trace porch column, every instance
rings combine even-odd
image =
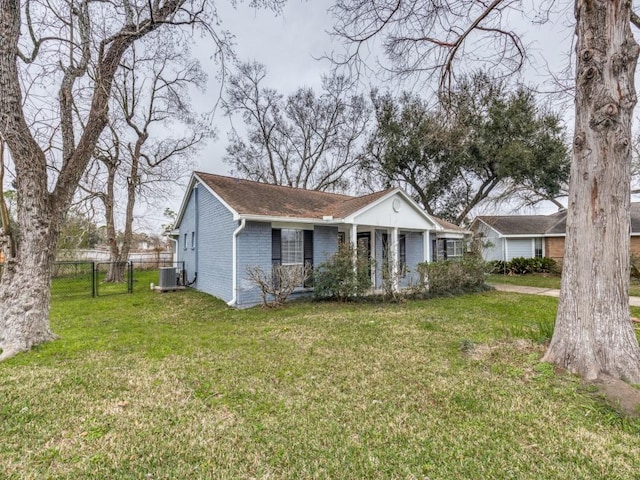
[[[357,224],[354,223],[351,227],[350,232],[350,240],[353,251],[354,258],[353,259],[353,267],[354,271],[357,271],[357,249],[358,245],[357,238]]]
[[[399,290],[398,280],[399,274],[399,241],[398,228],[394,227],[392,230],[391,241],[390,257],[391,265],[391,270],[394,292]]]
[[[422,232],[423,238],[423,257],[424,257],[423,261],[426,262],[431,262],[431,245],[429,232],[430,231],[426,230]]]

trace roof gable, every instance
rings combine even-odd
[[[364,224],[373,226],[407,228],[412,229],[424,229],[426,223],[430,229],[441,230],[441,226],[401,189],[396,188],[359,198],[364,206],[343,217],[350,223]]]

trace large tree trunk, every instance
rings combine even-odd
[[[49,328],[50,277],[59,225],[107,121],[108,102],[114,76],[124,52],[133,42],[162,25],[180,9],[185,0],[170,0],[149,4],[152,10],[148,19],[142,18],[137,26],[126,24],[112,36],[100,42],[95,62],[94,83],[90,109],[78,140],[75,139],[73,96],[74,80],[85,74],[91,51],[89,33],[90,24],[88,9],[72,8],[82,26],[78,28],[82,50],[81,58],[71,62],[72,66],[63,69],[64,73],[59,92],[60,114],[60,131],[62,139],[62,162],[52,193],[48,189],[47,160],[43,151],[32,134],[24,114],[20,77],[17,66],[19,55],[18,45],[22,23],[20,0],[0,0],[0,134],[8,146],[14,161],[18,196],[18,221],[20,241],[14,258],[9,258],[0,285],[0,361],[55,337]]]
[[[630,31],[630,1],[576,0],[577,31],[576,114],[566,235],[566,248],[559,305],[553,338],[543,360],[555,363],[590,380],[605,375],[640,384],[640,350],[630,319],[628,295],[630,259],[630,191],[631,121],[636,100],[634,76],[639,49]]]
[[[49,212],[48,203],[40,201],[44,195],[34,195],[24,199],[17,199],[22,204],[19,210],[20,240],[18,244],[15,257],[10,257],[6,259],[4,272],[0,281],[0,350],[0,361],[28,350],[33,346],[56,338],[49,326],[50,280],[55,251],[55,246],[58,234],[55,218],[60,216]]]

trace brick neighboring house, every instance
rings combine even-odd
[[[566,209],[550,215],[517,215],[495,216],[479,216],[475,218],[470,227],[475,239],[483,243],[483,257],[486,261],[499,260],[509,261],[517,257],[533,258],[546,256],[554,259],[560,263],[563,261],[564,253],[566,222]],[[631,255],[640,255],[640,202],[632,202],[630,207],[631,223]]]
[[[438,258],[462,255],[464,237],[470,233],[429,215],[402,190],[396,188],[358,197],[279,186],[200,172],[193,172],[176,220],[174,235],[177,246],[177,260],[184,263],[186,281],[196,288],[222,299],[232,306],[250,306],[260,303],[260,291],[247,278],[246,269],[257,265],[268,272],[274,264],[291,265],[318,265],[326,261],[337,251],[339,243],[346,241],[365,249],[373,261],[372,278],[374,289],[382,286],[382,267],[388,255],[396,270],[410,272],[401,280],[400,287],[417,281],[416,264]],[[308,294],[308,289],[301,287],[297,294]]]

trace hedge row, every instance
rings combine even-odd
[[[488,270],[490,273],[503,274],[514,274],[518,275],[536,273],[548,273],[555,274],[560,272],[558,263],[553,259],[548,257],[532,258],[517,257],[509,261],[495,260],[488,263]]]

